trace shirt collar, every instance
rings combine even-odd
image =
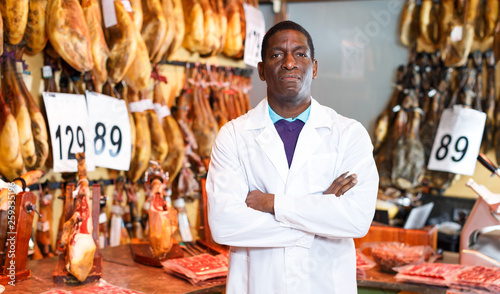
[[[279,115],[275,112],[274,112],[270,106],[268,106],[269,114],[273,124],[282,119],[284,119],[290,122],[294,121],[294,120],[298,119],[306,123],[309,117],[311,109],[311,105],[309,105],[309,107],[296,117],[294,118],[284,118]]]

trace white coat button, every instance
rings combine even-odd
[[[287,255],[288,256],[290,257],[293,256],[293,252],[290,250],[288,250]]]
[[[304,239],[300,239],[299,241],[299,245],[305,245],[307,241]]]

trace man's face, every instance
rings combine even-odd
[[[272,99],[283,102],[297,104],[304,101],[308,101],[310,96],[312,79],[316,78],[317,72],[317,61],[311,58],[306,36],[299,31],[291,30],[284,30],[278,32],[270,38],[264,61],[258,64],[258,68],[260,79],[267,82],[267,91],[268,99]]]

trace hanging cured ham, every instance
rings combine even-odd
[[[152,61],[159,50],[167,32],[167,24],[165,16],[160,0],[142,0],[143,16],[143,24],[141,34],[146,44],[148,51],[149,56]]]
[[[420,7],[416,5],[416,0],[406,0],[401,16],[400,25],[400,40],[403,45],[408,46],[412,46],[416,41],[418,37],[419,31],[419,21]]]
[[[442,16],[441,3],[430,0],[423,0],[421,6],[420,11],[419,22],[420,32],[419,36],[418,41],[419,52],[424,51],[430,53],[435,52],[442,36],[441,28],[439,25],[439,18]]]
[[[173,206],[163,199],[166,197],[165,192],[168,180],[168,176],[165,176],[162,171],[154,167],[152,171],[148,171],[148,177],[146,185],[149,185],[151,190],[151,202],[148,214],[149,224],[149,234],[150,244],[154,254],[158,259],[163,259],[171,249],[173,245],[173,234],[175,233],[177,226],[177,212]]]
[[[477,5],[475,17],[472,21],[473,21],[474,31],[474,40],[471,51],[478,50],[483,52],[488,50],[492,46],[495,27],[498,19],[499,5],[498,1],[490,0],[478,1],[476,5]],[[470,4],[474,6],[474,1],[471,1]]]
[[[101,23],[101,13],[99,3],[95,0],[82,0],[82,6],[89,32],[91,44],[91,52],[94,65],[92,69],[92,73],[95,79],[97,91],[100,92],[103,84],[107,81],[108,76],[106,66],[107,60],[109,56],[109,49],[106,43]]]
[[[136,133],[135,149],[135,153],[131,160],[130,167],[127,176],[130,181],[135,182],[141,178],[143,174],[147,169],[151,155],[151,138],[148,121],[144,112],[135,110],[130,107],[130,110],[134,118],[135,125],[135,129],[141,131]],[[139,93],[130,87],[128,90],[128,97],[129,105],[135,102],[140,102]]]
[[[472,0],[468,1],[464,0],[456,1],[455,9],[453,13],[453,17],[444,32],[445,36],[445,40],[441,46],[442,58],[445,66],[449,67],[454,66],[463,66],[467,61],[468,56],[471,50],[474,37],[474,30],[473,21],[476,15],[478,0]]]
[[[136,29],[140,32],[142,29],[143,19],[142,0],[130,0],[130,2],[132,9],[132,16]]]
[[[216,28],[217,37],[219,40],[219,45],[217,49],[214,53],[214,55],[217,55],[221,53],[224,47],[226,41],[227,27],[227,14],[226,9],[224,5],[223,0],[210,0],[210,2],[214,10],[215,15],[216,15],[215,19],[217,23],[217,30]]]
[[[170,59],[173,54],[181,47],[184,39],[185,31],[184,14],[183,10],[183,6],[181,0],[172,0],[173,8],[174,36],[172,42],[165,55],[164,59]]]
[[[494,143],[493,136],[494,138],[495,118],[495,108],[496,96],[495,77],[496,63],[494,54],[491,50],[485,53],[487,72],[487,83],[486,98],[484,101],[483,109],[487,116],[486,120],[485,127],[483,134],[483,152],[486,153],[493,147]]]
[[[175,19],[173,1],[171,0],[161,0],[161,2],[166,21],[166,32],[163,40],[160,45],[160,47],[158,51],[155,55],[153,59],[153,65],[161,61],[168,50],[172,44],[175,36]]]
[[[34,167],[37,161],[35,147],[28,108],[17,80],[16,67],[14,58],[4,58],[2,65],[2,73],[3,77],[2,84],[2,93],[4,98],[10,106],[10,109],[16,120],[18,129],[20,149],[24,163],[28,169]],[[14,52],[9,50],[10,53],[14,54]]]
[[[243,25],[241,23],[242,18],[241,16],[242,12],[238,0],[228,0],[226,5],[227,11],[227,26],[226,41],[224,45],[223,52],[226,56],[231,57],[236,57],[244,48],[244,41],[242,29]]]
[[[168,145],[168,152],[166,157],[163,161],[159,162],[162,167],[168,174],[171,181],[175,179],[182,166],[186,151],[185,149],[185,145],[181,131],[175,119],[169,112],[169,108],[166,104],[166,98],[161,83],[158,83],[154,89],[154,103],[160,107],[158,108],[166,108],[168,111],[161,119],[162,126]]]
[[[183,7],[185,27],[185,33],[182,46],[191,52],[198,52],[202,45],[205,37],[204,23],[203,14],[203,10],[199,0],[182,0]]]
[[[80,281],[85,281],[92,268],[96,245],[92,236],[93,231],[92,218],[92,212],[90,202],[90,193],[89,184],[87,178],[87,173],[84,153],[79,153],[75,155],[78,162],[78,175],[79,179],[78,183],[73,215],[64,225],[64,232],[61,240],[61,244],[66,247],[65,259],[66,265],[66,269]]]
[[[49,154],[49,141],[46,120],[35,102],[30,92],[27,88],[22,77],[22,72],[16,72],[16,82],[17,86],[12,85],[13,89],[19,89],[23,98],[24,98],[28,111],[31,124],[31,130],[34,142],[36,159],[33,165],[26,164],[26,167],[30,170],[38,169],[44,166]],[[23,52],[22,47],[17,49],[16,55],[16,59],[20,60]]]
[[[149,59],[148,50],[144,41],[138,31],[134,30],[137,47],[136,53],[130,66],[125,74],[124,79],[128,86],[132,88],[136,91],[141,91],[145,89],[148,85],[151,75],[152,68]]]
[[[30,0],[29,4],[29,8],[28,19],[24,37],[26,41],[26,53],[30,55],[34,55],[40,52],[45,48],[48,38],[46,30],[46,14],[47,4],[48,0]]]
[[[11,45],[16,45],[22,41],[26,28],[28,19],[29,5],[29,0],[2,0],[0,3],[0,10],[2,15],[5,37],[5,42]]]
[[[147,119],[151,136],[151,155],[150,159],[159,163],[162,163],[165,159],[168,153],[169,147],[165,134],[163,130],[161,122],[156,112],[152,108],[145,111]],[[145,97],[142,99],[150,99]]]
[[[202,87],[195,87],[193,93],[189,116],[191,123],[191,128],[198,144],[197,154],[202,158],[209,158],[218,127],[217,123],[209,106]]]
[[[4,98],[3,95],[0,95],[0,174],[10,181],[25,173],[24,163],[21,154],[20,149],[19,134],[16,120]]]
[[[198,51],[202,57],[215,55],[221,46],[220,42],[221,42],[219,34],[220,33],[220,29],[218,25],[218,19],[213,7],[209,0],[199,0],[203,11],[203,17],[204,39]]]
[[[58,54],[72,67],[78,71],[82,72],[91,70],[93,66],[93,62],[91,54],[91,48],[89,32],[82,8],[77,0],[49,0],[47,10],[47,30],[50,42]]]
[[[425,165],[425,159],[424,148],[419,136],[419,128],[421,117],[420,109],[416,109],[412,114],[411,122],[408,130],[406,130],[404,135],[400,137],[394,151],[392,174],[392,182],[397,188],[410,191],[420,186],[424,177]]]
[[[130,15],[126,10],[121,1],[114,1],[116,15],[117,21],[117,25],[107,28],[108,44],[110,51],[107,63],[108,76],[113,83],[117,83],[121,81],[132,64],[136,56],[137,46],[137,32],[138,32]]]

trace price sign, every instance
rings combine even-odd
[[[86,91],[87,102],[89,113],[89,126],[90,132],[93,142],[93,147],[95,155],[94,165],[119,170],[128,170],[131,158],[131,134],[130,123],[127,108],[125,101],[121,100],[98,93]]]
[[[47,114],[52,148],[53,161],[53,172],[77,172],[77,161],[75,155],[80,152],[85,152],[87,169],[89,171],[95,170],[93,159],[93,147],[91,143],[91,137],[88,128],[88,118],[87,107],[84,95],[80,95],[63,93],[55,93],[43,92],[43,98]]]
[[[244,54],[244,63],[251,66],[256,67],[261,60],[261,48],[263,37],[265,33],[265,23],[264,18],[262,12],[258,9],[252,6],[247,4],[243,4],[244,8],[246,23],[246,32]]]
[[[474,174],[477,157],[479,153],[481,143],[486,119],[486,113],[475,110],[464,108],[456,104],[453,109],[445,109],[440,120],[437,132],[434,141],[427,169],[432,170],[442,171],[472,176]]]

